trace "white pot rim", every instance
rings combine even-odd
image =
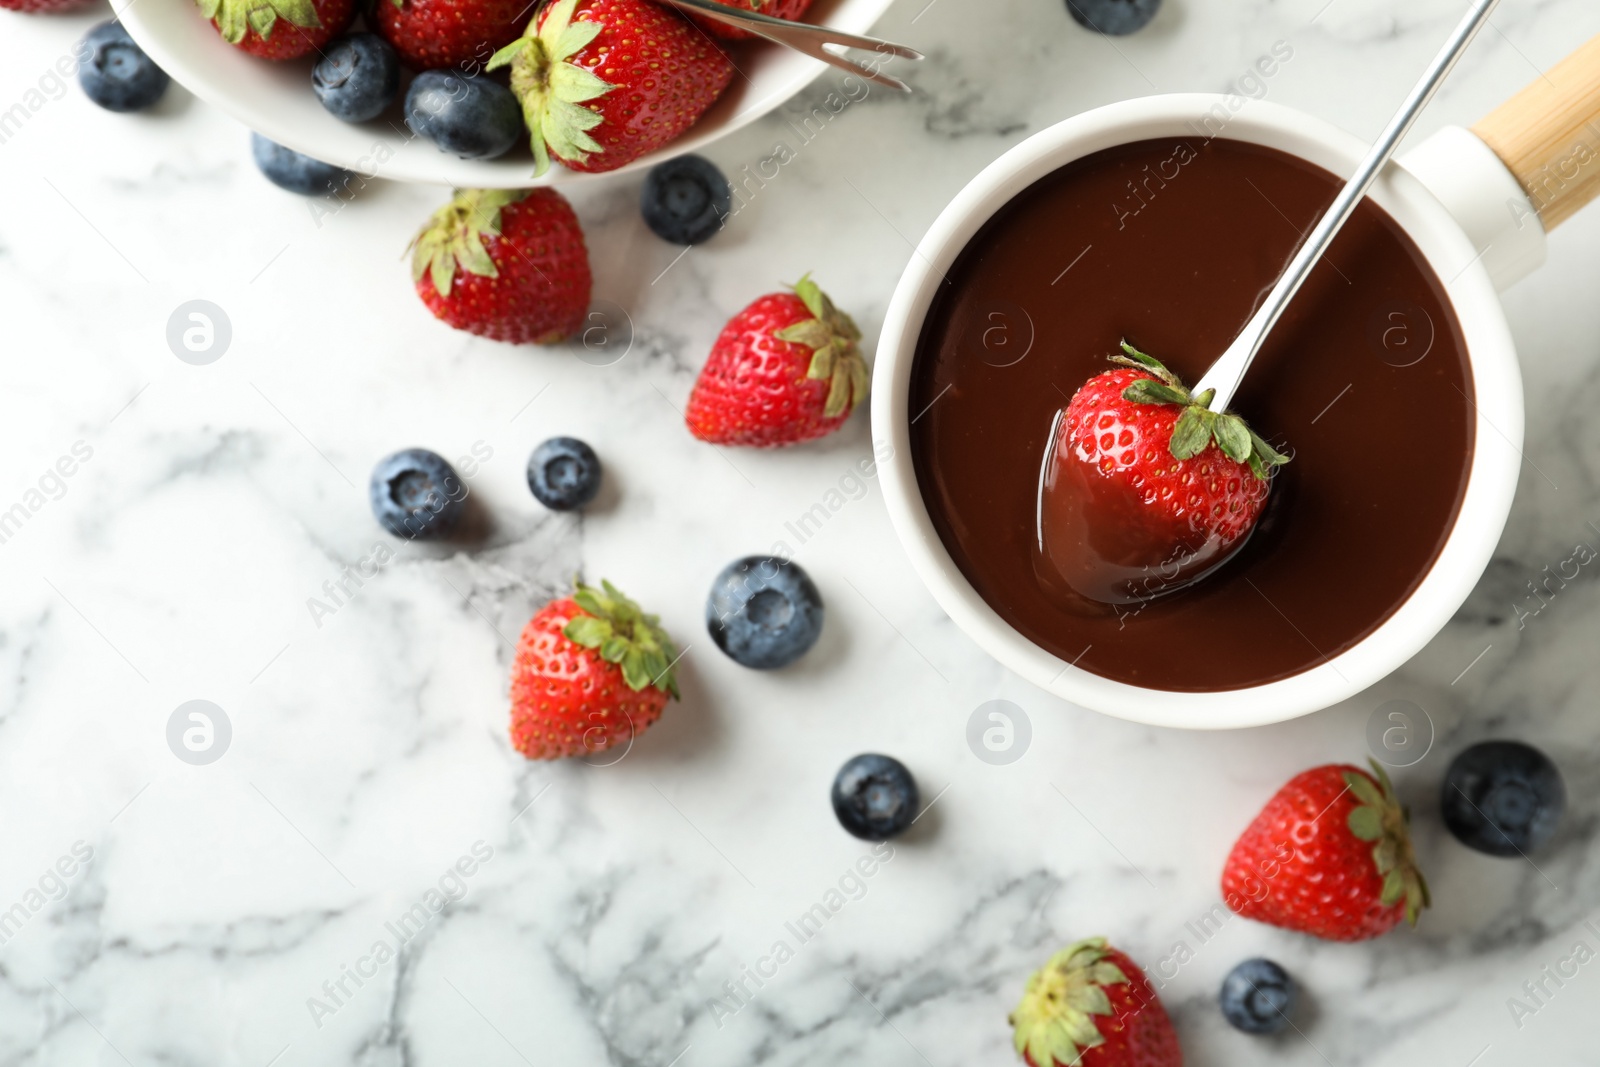
[[[985,221],[1028,186],[1075,159],[1119,144],[1165,136],[1194,136],[1204,115],[1220,106],[1231,116],[1220,135],[1285,150],[1337,174],[1351,174],[1368,145],[1324,121],[1279,104],[1208,94],[1178,94],[1129,100],[1086,112],[1032,136],[991,164],[954,198],[919,244],[888,307],[874,373],[872,415],[874,440],[892,447],[892,457],[881,465],[881,483],[891,521],[915,570],[951,620],[994,658],[1032,684],[1078,705],[1138,723],[1193,729],[1229,729],[1290,720],[1354,696],[1405,663],[1441,630],[1471,591],[1490,559],[1508,517],[1520,468],[1524,418],[1520,369],[1496,291],[1469,239],[1436,198],[1402,167],[1390,166],[1369,195],[1403,226],[1442,282],[1466,341],[1477,409],[1474,453],[1459,514],[1439,556],[1418,587],[1394,614],[1356,645],[1302,673],[1270,683],[1235,690],[1193,693],[1150,689],[1115,681],[1072,666],[1021,635],[978,595],[955,564],[930,520],[912,465],[908,404],[912,366],[921,327],[942,276]]]

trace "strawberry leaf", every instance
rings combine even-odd
[[[644,653],[638,647],[630,647],[623,656],[621,662],[624,679],[631,689],[638,691],[651,684],[651,676],[646,666]]]
[[[661,627],[657,616],[643,613],[639,606],[609,582],[603,582],[600,590],[579,582],[572,596],[573,601],[586,613],[570,621],[563,631],[574,643],[596,650],[603,661],[619,665],[626,684],[636,692],[652,686],[678,699],[679,692],[673,670],[678,655],[671,640]]]
[[[1082,1064],[1084,1052],[1105,1043],[1095,1017],[1115,1014],[1106,986],[1128,982],[1121,970],[1104,958],[1109,952],[1102,938],[1093,938],[1067,947],[1053,955],[1046,965],[1029,978],[1022,1000],[1010,1016],[1015,1047],[1033,1063],[1044,1066]]]
[[[457,193],[450,203],[437,211],[411,243],[413,281],[429,276],[435,289],[443,298],[450,295],[457,268],[474,275],[498,278],[498,270],[483,239],[485,235],[498,235],[501,227],[501,212],[503,208],[526,197],[527,192],[520,190],[466,190]]]
[[[1359,839],[1365,841],[1375,841],[1380,839],[1383,834],[1381,817],[1377,809],[1363,806],[1352,809],[1347,816],[1347,824],[1352,833]]]
[[[1250,432],[1253,454],[1259,457],[1262,462],[1269,466],[1280,466],[1290,462],[1290,457],[1279,452],[1270,445],[1252,430]]]
[[[573,596],[574,601],[585,611],[597,616],[604,616],[608,614],[599,599],[591,589],[581,587]]]
[[[531,39],[527,37],[522,37],[504,46],[492,55],[485,66],[485,71],[494,71],[510,64],[525,49],[530,45]]]
[[[1123,397],[1131,402],[1163,405],[1186,404],[1191,400],[1187,391],[1147,378],[1136,381],[1123,391]]]
[[[1175,423],[1169,447],[1170,453],[1179,460],[1187,460],[1197,455],[1210,444],[1211,432],[1204,419],[1205,412],[1199,408],[1191,406],[1186,408]]]
[[[1380,901],[1384,906],[1391,906],[1401,900],[1405,894],[1405,879],[1402,871],[1398,869],[1392,869],[1384,876]]]
[[[815,318],[825,320],[830,309],[830,302],[808,272],[793,287],[796,293]]]
[[[1166,384],[1178,388],[1182,388],[1182,383],[1161,361],[1135,348],[1124,339],[1120,346],[1123,355],[1111,357],[1114,362],[1137,367],[1153,372]]]
[[[1384,795],[1377,784],[1363,774],[1355,772],[1345,772],[1343,778],[1350,791],[1355,795],[1362,804],[1375,807],[1381,807],[1384,803]]]
[[[820,350],[831,345],[834,339],[833,331],[820,319],[813,318],[796,323],[775,332],[773,336],[780,340],[803,345],[811,350]]]
[[[574,104],[580,103],[600,97],[613,90],[615,86],[606,82],[588,69],[569,63],[558,63],[551,69],[550,84],[558,100]],[[594,23],[577,23],[578,26],[593,27],[597,34],[601,27]],[[593,116],[595,121],[588,128],[598,124],[600,116]]]
[[[588,648],[598,648],[612,636],[612,625],[605,620],[589,615],[583,615],[572,619],[563,630],[564,635],[570,640],[579,645]]]
[[[573,66],[562,63],[591,43],[604,29],[604,23],[592,21],[570,22],[557,39],[551,51],[551,59],[559,65]],[[573,69],[583,69],[574,66]]]
[[[1216,418],[1213,432],[1213,436],[1220,450],[1229,458],[1237,462],[1245,462],[1252,453],[1251,435],[1243,420],[1234,415],[1224,414]]]

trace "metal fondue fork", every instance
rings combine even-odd
[[[1205,373],[1192,392],[1196,397],[1215,389],[1211,410],[1224,411],[1274,325],[1378,176],[1416,120],[1497,5],[1500,0],[1477,0],[1358,168],[1300,248],[1256,314],[1220,358]]]
[[[739,9],[711,0],[657,0],[682,11],[698,13],[723,23],[740,28],[878,84],[904,92],[911,92],[910,86],[896,78],[879,72],[824,47],[829,44],[872,51],[911,60],[923,60],[923,54],[912,48],[869,37],[850,34],[811,24],[793,22]]]

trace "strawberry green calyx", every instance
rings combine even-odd
[[[1183,410],[1174,426],[1170,446],[1171,455],[1180,460],[1186,460],[1199,454],[1214,441],[1220,450],[1230,459],[1247,464],[1258,478],[1267,479],[1272,468],[1288,463],[1291,458],[1276,450],[1252,430],[1242,418],[1231,413],[1211,411],[1209,406],[1215,397],[1212,389],[1195,396],[1157,359],[1139,351],[1125,341],[1121,343],[1122,355],[1111,356],[1113,362],[1153,373],[1160,381],[1144,380],[1133,383],[1123,393],[1124,398],[1132,402],[1184,406]]]
[[[1389,907],[1404,900],[1406,921],[1414,928],[1421,910],[1431,905],[1431,897],[1426,881],[1418,867],[1410,839],[1408,812],[1399,802],[1385,770],[1375,761],[1370,761],[1377,782],[1359,773],[1345,772],[1343,779],[1359,803],[1347,816],[1347,826],[1359,840],[1374,842],[1372,854],[1377,872],[1383,879],[1381,903]]]
[[[597,111],[583,105],[615,89],[590,70],[567,60],[592,42],[605,29],[602,22],[572,20],[578,0],[557,0],[545,13],[536,14],[525,30],[525,35],[496,52],[487,65],[488,71],[511,65],[511,87],[521,103],[536,160],[536,177],[549,169],[551,151],[560,158],[580,163],[605,149],[587,132],[603,122]]]
[[[837,309],[829,298],[807,274],[792,288],[814,317],[777,331],[774,336],[780,340],[804,345],[814,352],[806,375],[810,379],[831,381],[824,411],[825,416],[831,418],[848,412],[865,399],[869,386],[867,365],[859,350],[860,331],[849,315]]]
[[[1127,975],[1115,963],[1105,959],[1110,953],[1104,938],[1096,937],[1079,941],[1061,950],[1029,978],[1021,1002],[1009,1017],[1016,1050],[1037,1067],[1078,1064],[1083,1052],[1104,1042],[1093,1016],[1110,1016],[1114,1011],[1104,986],[1129,982]]]
[[[567,638],[580,646],[598,651],[603,660],[620,666],[625,682],[635,692],[653,686],[677,699],[680,695],[673,670],[678,654],[672,641],[660,624],[658,616],[645,613],[607,580],[598,590],[579,581],[572,598],[586,614],[571,619],[562,632]]]
[[[223,38],[230,44],[238,45],[252,28],[263,40],[269,37],[279,18],[304,29],[320,28],[322,24],[312,0],[196,0],[202,15],[215,22]]]
[[[499,236],[501,229],[501,209],[527,197],[528,190],[463,190],[456,192],[450,203],[436,212],[411,243],[413,280],[418,281],[429,274],[436,290],[443,297],[449,297],[457,268],[484,277],[498,277],[498,271],[483,242],[484,234]]]

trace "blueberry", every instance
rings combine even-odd
[[[1106,35],[1119,36],[1131,34],[1141,29],[1151,21],[1160,9],[1162,0],[1066,0],[1068,11],[1079,25]]]
[[[154,105],[163,97],[171,79],[132,39],[118,21],[110,20],[90,28],[79,47],[84,57],[78,71],[80,85],[87,96],[102,108],[121,113],[141,111]]]
[[[535,498],[546,507],[559,512],[580,509],[593,501],[600,487],[602,472],[600,460],[590,446],[580,440],[569,437],[555,437],[542,442],[531,454],[527,469],[528,485]]]
[[[257,133],[252,133],[252,146],[254,158],[263,175],[282,189],[306,196],[332,195],[343,189],[355,177],[350,171],[315,159],[278,144]]]
[[[400,68],[397,54],[387,41],[375,34],[362,32],[350,35],[332,43],[323,53],[312,73],[312,88],[327,111],[346,122],[363,122],[377,117],[393,102],[399,90]]]
[[[796,563],[772,557],[751,556],[734,561],[717,574],[706,602],[707,627],[715,644],[738,664],[755,669],[777,669],[796,661],[818,641],[824,620],[824,608],[820,593],[805,571]]]
[[[711,161],[696,155],[683,155],[657,165],[648,174],[641,195],[641,210],[647,226],[659,237],[674,244],[695,245],[707,240],[720,230],[731,209],[731,189],[722,172]]]
[[[1441,810],[1447,829],[1467,847],[1492,855],[1506,857],[1524,855],[1543,847],[1554,835],[1564,813],[1566,797],[1561,775],[1550,759],[1537,749],[1516,741],[1487,741],[1471,746],[1457,755],[1448,768],[1442,785]]]
[[[1220,994],[1220,1007],[1227,1021],[1237,1029],[1250,1034],[1274,1034],[1288,1027],[1296,996],[1294,981],[1281,966],[1266,958],[1252,958],[1244,961],[1231,970],[1222,983]]]
[[[468,159],[492,159],[504,154],[523,136],[524,128],[520,105],[508,87],[486,77],[470,76],[442,70],[429,70],[418,75],[409,88],[405,102],[406,123],[413,132],[434,142],[440,149]]]
[[[369,485],[370,502],[375,516],[392,534],[409,539],[431,539],[446,535],[457,523],[464,509],[466,488],[449,463],[439,455],[424,449],[412,448],[397,452],[381,460],[373,470]]]
[[[832,805],[841,825],[852,835],[866,840],[881,841],[897,836],[906,830],[918,813],[919,799],[917,786],[909,770],[897,760],[880,754],[861,754],[846,762],[837,774],[832,790]]]

